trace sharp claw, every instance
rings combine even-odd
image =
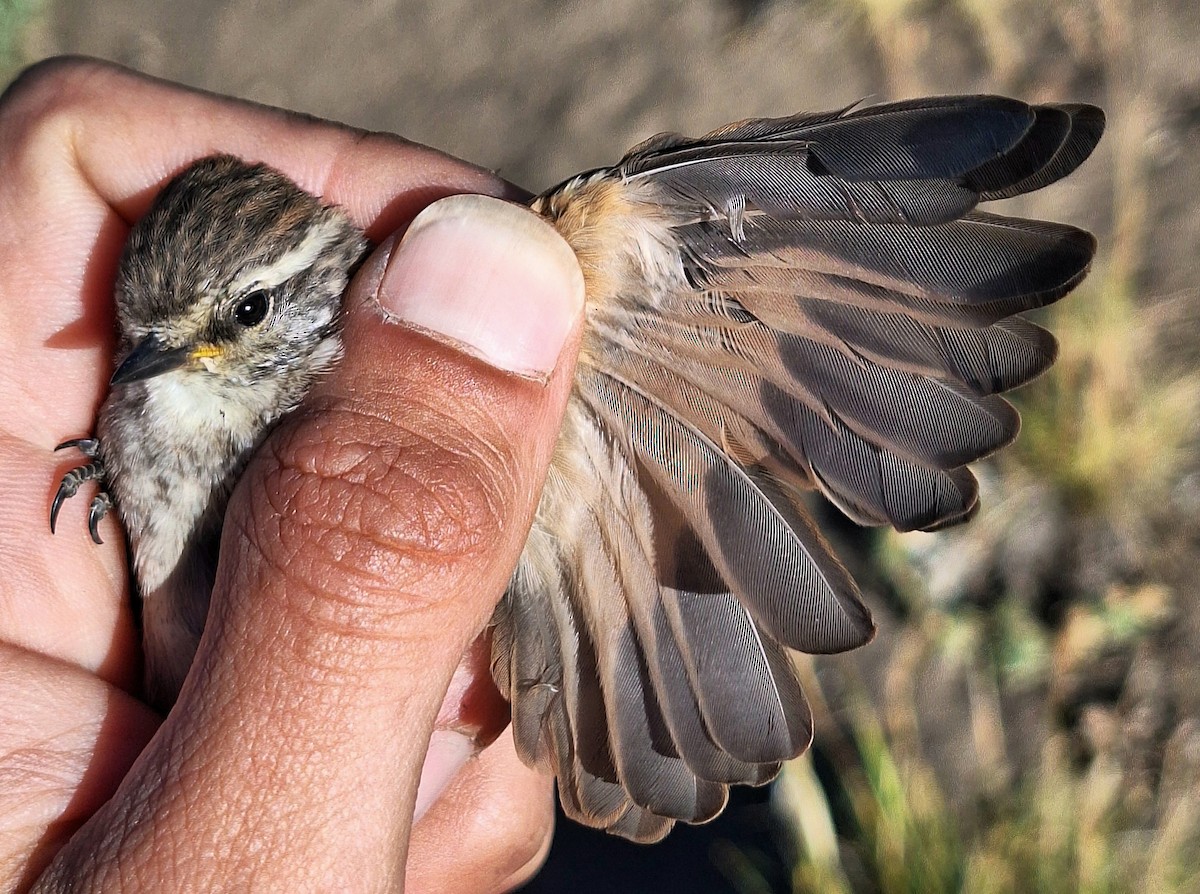
[[[65,449],[72,448],[77,448],[89,458],[96,458],[99,453],[99,439],[92,437],[87,438],[81,438],[71,439],[60,444],[54,448],[55,452]]]
[[[73,495],[66,478],[64,478],[53,500],[50,512],[50,529],[53,535],[55,531],[57,516],[65,499]]]
[[[98,533],[98,525],[112,507],[111,499],[107,493],[101,492],[93,499],[89,512],[88,527],[92,540],[98,545],[102,545],[103,541]]]
[[[92,461],[69,471],[63,476],[50,508],[50,529],[53,534],[56,530],[57,518],[64,502],[75,495],[85,481],[95,480],[101,483],[105,477],[104,465],[100,455],[100,440],[94,437],[88,437],[68,440],[57,446],[56,451],[71,448],[76,448]],[[112,506],[111,498],[102,490],[93,500],[89,514],[89,531],[94,542],[98,544],[104,543],[98,534],[98,524]]]

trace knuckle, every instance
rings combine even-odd
[[[463,827],[459,830],[460,840],[472,841],[476,877],[494,879],[491,890],[510,890],[528,881],[546,861],[554,829],[554,816],[550,797],[523,802],[522,808],[514,811],[511,800],[493,797],[463,818]]]
[[[516,849],[509,864],[518,867],[505,876],[496,890],[503,891],[511,891],[521,888],[533,879],[546,862],[553,840],[554,827],[553,814],[547,809],[546,814],[547,818],[543,825],[534,831],[538,833],[526,839],[527,846],[523,849]],[[525,857],[524,863],[519,862],[521,857]]]
[[[265,483],[277,540],[289,565],[315,581],[331,571],[369,591],[394,591],[398,583],[419,584],[421,579],[452,572],[454,566],[494,548],[505,528],[505,510],[513,485],[513,468],[503,452],[489,449],[486,441],[444,415],[423,419],[423,425],[400,428],[380,418],[340,406],[288,424],[269,443],[270,468]]]
[[[82,103],[91,92],[95,78],[113,67],[97,60],[67,56],[50,58],[30,66],[21,72],[0,97],[0,137],[11,151],[41,145],[40,137],[47,132],[56,134],[65,126],[69,127],[77,115]]]

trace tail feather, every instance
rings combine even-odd
[[[620,573],[604,541],[608,539],[595,517],[590,517],[579,532],[591,543],[591,548],[580,552],[576,583],[580,597],[575,603],[596,646],[596,674],[606,697],[600,703],[606,711],[604,724],[590,732],[598,739],[604,738],[618,777],[634,804],[653,805],[657,814],[670,818],[697,821],[713,818],[723,808],[727,794],[726,786],[699,778],[678,755],[648,672],[643,645],[638,642],[624,599]]]

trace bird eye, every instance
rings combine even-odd
[[[255,326],[262,322],[266,317],[270,307],[270,299],[267,293],[261,290],[256,290],[243,297],[236,306],[233,313],[235,321],[240,325],[247,328]]]

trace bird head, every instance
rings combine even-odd
[[[112,378],[114,388],[145,382],[144,388],[165,387],[180,396],[212,396],[214,408],[232,399],[252,418],[276,418],[297,404],[317,377],[335,362],[340,352],[340,305],[351,274],[366,248],[366,238],[341,209],[325,205],[276,170],[227,156],[213,156],[196,162],[168,183],[144,218],[132,229],[118,272],[116,294],[123,358]]]

